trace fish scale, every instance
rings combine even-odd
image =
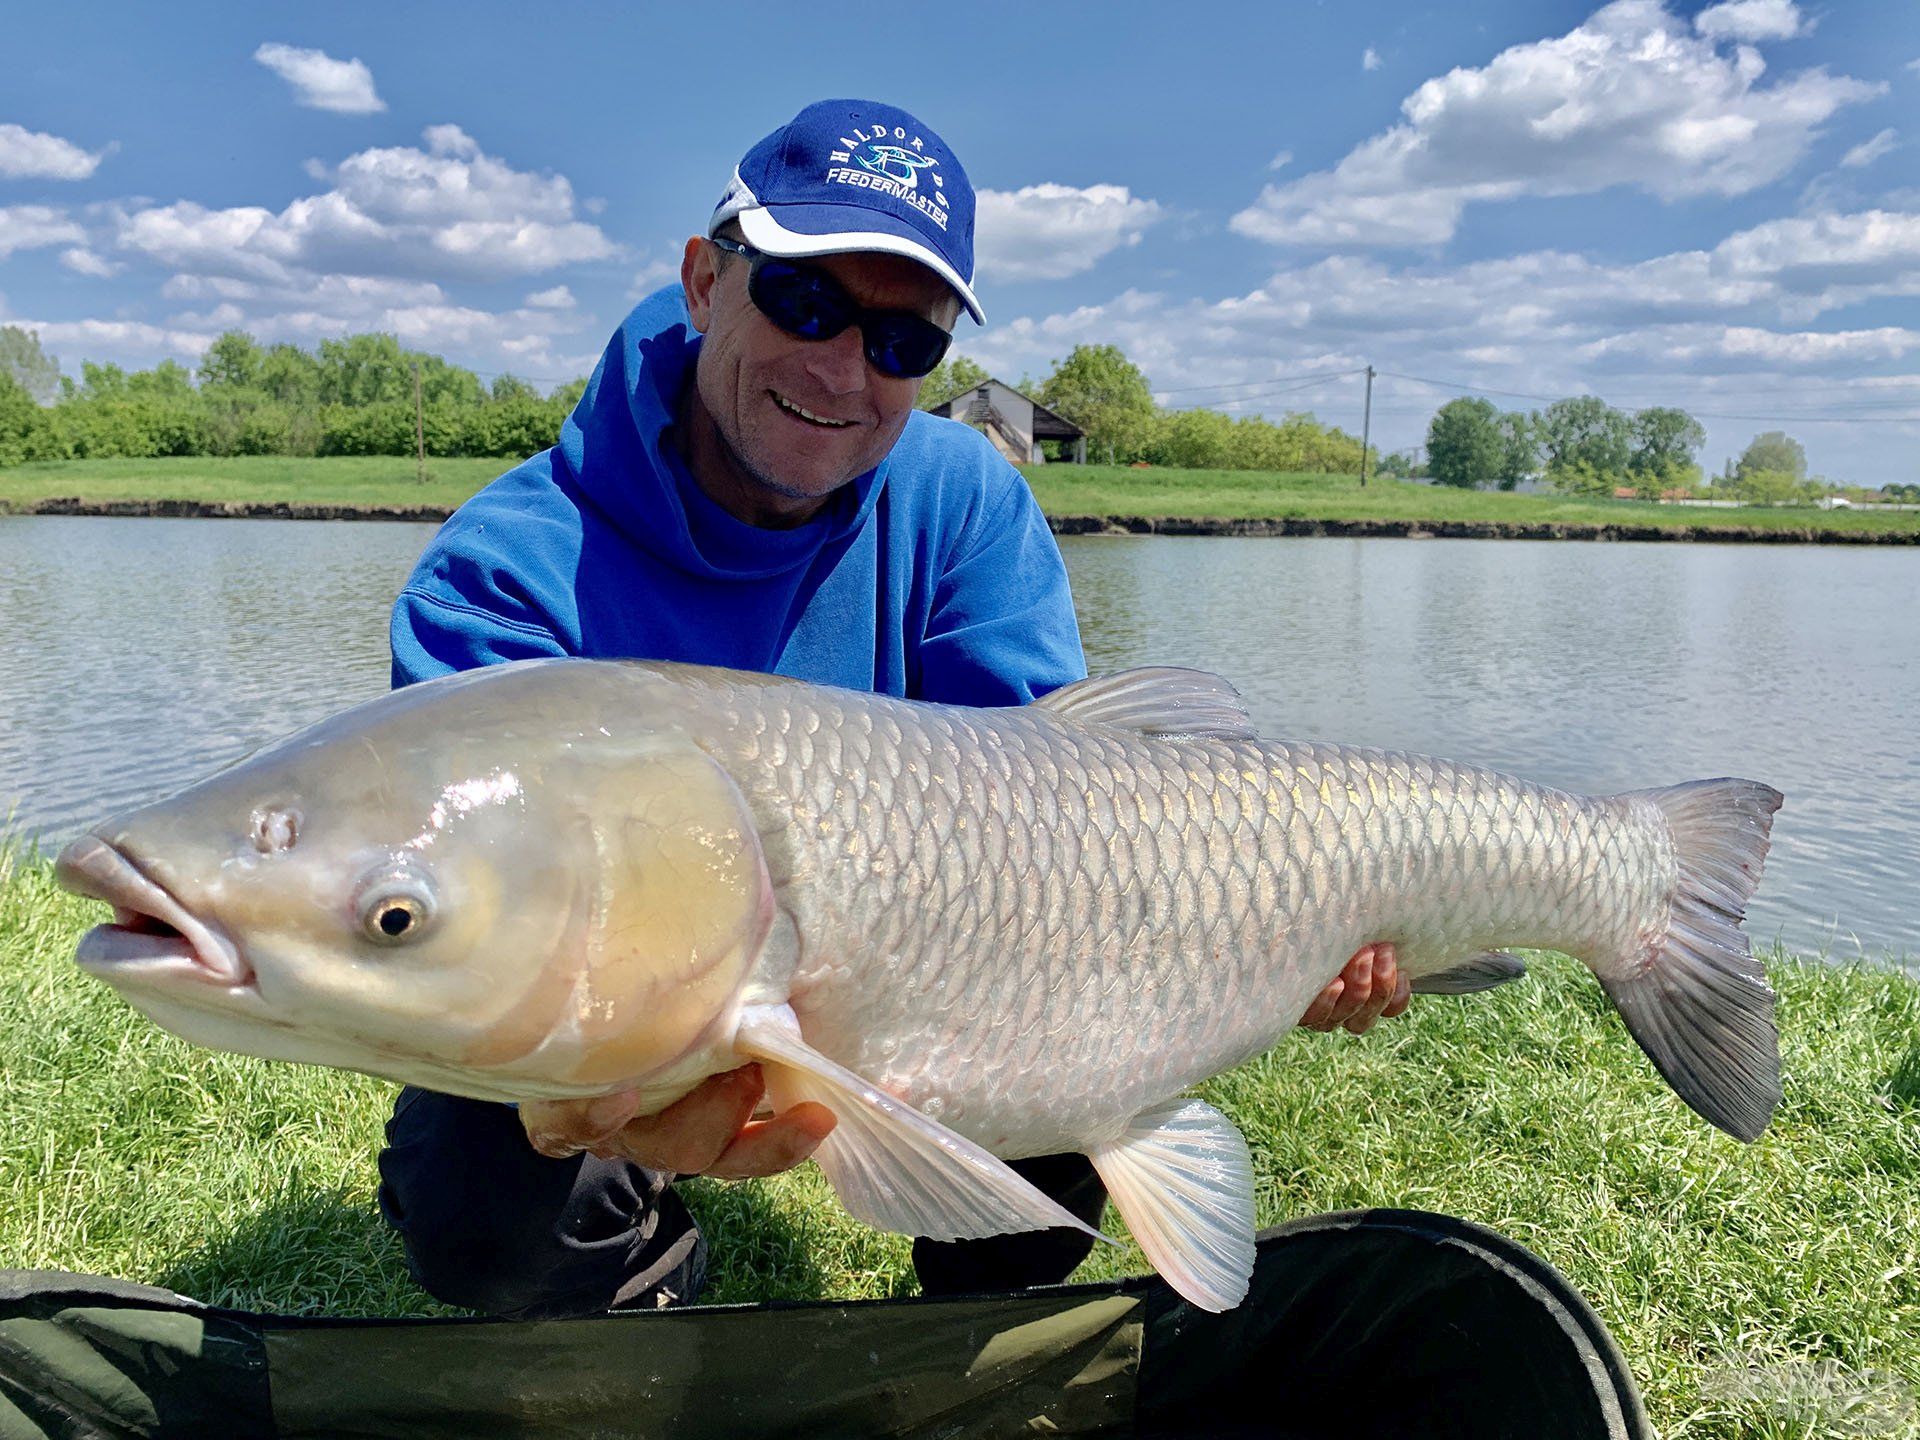
[[[1361,943],[1395,939],[1408,975],[1430,973],[1496,943],[1579,947],[1640,924],[1673,887],[1654,829],[1617,802],[1591,801],[1482,770],[1400,754],[1324,745],[1156,738],[1107,727],[1071,726],[1040,710],[999,711],[966,720],[880,698],[808,691],[814,709],[765,714],[790,698],[757,686],[723,732],[751,736],[725,763],[796,848],[778,899],[801,932],[806,961],[793,979],[793,1004],[811,1044],[921,1109],[937,1100],[943,1123],[1009,1157],[1085,1147],[1116,1136],[1137,1111],[1272,1045]],[[853,791],[782,754],[777,736],[814,734],[816,760],[836,752]]]

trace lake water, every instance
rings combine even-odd
[[[1573,790],[1603,792],[1731,773],[1762,779],[1788,794],[1749,929],[1757,938],[1831,956],[1920,954],[1920,555],[1910,550],[1423,540],[1090,538],[1064,540],[1092,668],[1173,662],[1218,670],[1239,685],[1263,734],[1416,750],[1490,765]],[[386,607],[432,529],[430,525],[0,517],[0,813],[55,847],[92,817],[168,791],[280,734],[386,688]]]

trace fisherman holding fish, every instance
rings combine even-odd
[[[1062,557],[1024,479],[972,428],[915,411],[921,381],[944,357],[960,312],[984,319],[972,291],[974,195],[958,159],[931,129],[901,109],[865,100],[814,103],[747,152],[705,228],[685,244],[680,283],[641,302],[617,331],[555,446],[510,471],[460,508],[425,551],[392,611],[394,685],[494,663],[545,656],[666,659],[766,672],[888,695],[970,706],[1021,706],[1086,674]],[[711,1078],[661,1113],[637,1119],[637,1093],[506,1105],[409,1087],[399,1097],[380,1159],[380,1202],[422,1287],[444,1301],[501,1314],[544,1317],[691,1303],[705,1276],[706,1243],[671,1183],[678,1176],[763,1177],[801,1164],[837,1123],[833,1112],[811,1100],[765,1116],[759,1065]],[[963,1293],[1062,1281],[1089,1251],[1091,1235],[1063,1228],[951,1242],[915,1241],[914,1262],[925,1293]],[[1366,945],[1317,998],[1300,1024],[1358,1032],[1409,1003],[1391,945]],[[1019,1160],[1013,1168],[1088,1225],[1097,1225],[1107,1192],[1082,1154]]]

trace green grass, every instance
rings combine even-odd
[[[1052,515],[1496,522],[1518,524],[1649,525],[1674,529],[1733,526],[1806,533],[1920,534],[1920,512],[1821,511],[1810,508],[1703,509],[1635,502],[1459,490],[1376,479],[1363,489],[1354,476],[1055,465],[1025,469],[1042,507]],[[414,460],[403,457],[237,457],[47,462],[0,470],[0,509],[66,496],[88,501],[167,499],[210,502],[287,502],[334,505],[454,507],[511,463],[489,459],[431,459],[425,485],[416,481]]]
[[[1811,507],[1722,509],[1453,488],[1373,479],[1363,489],[1356,476],[1067,465],[1057,464],[1023,470],[1048,514],[1342,520],[1377,519],[1545,524],[1608,524],[1673,528],[1730,526],[1859,533],[1920,533],[1920,511],[1822,511]]]
[[[1529,980],[1486,996],[1427,1000],[1363,1038],[1294,1034],[1273,1052],[1205,1087],[1247,1132],[1258,1165],[1260,1221],[1357,1206],[1411,1206],[1465,1215],[1515,1237],[1561,1269],[1588,1296],[1620,1342],[1667,1438],[1920,1434],[1920,985],[1891,969],[1826,967],[1775,957],[1787,1094],[1771,1131],[1750,1148],[1713,1131],[1680,1106],[1639,1053],[1587,974],[1548,957]],[[440,1313],[406,1279],[398,1248],[373,1207],[374,1160],[393,1087],[364,1077],[201,1052],[161,1032],[70,966],[73,941],[103,908],[59,893],[45,864],[0,856],[0,1056],[8,1109],[0,1137],[0,1264],[121,1275],[241,1307],[346,1315]],[[775,1181],[687,1187],[714,1241],[713,1301],[910,1294],[908,1244],[845,1219],[811,1166]],[[1133,1249],[1090,1261],[1080,1279],[1141,1270],[1144,1262]]]
[[[456,506],[512,465],[508,460],[430,458],[424,485],[416,477],[416,463],[412,457],[187,457],[150,459],[111,459],[36,463],[0,470],[0,504],[26,505],[45,499],[72,497],[87,501],[167,499],[209,502],[285,502],[354,506]]]

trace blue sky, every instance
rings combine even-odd
[[[1712,5],[1452,3],[904,7],[851,2],[828,7],[439,4],[35,7],[9,16],[9,81],[0,95],[0,322],[32,327],[72,374],[81,360],[190,361],[227,327],[300,343],[375,328],[480,369],[552,382],[585,372],[632,301],[667,279],[746,148],[813,98],[865,94],[908,107],[950,141],[982,194],[979,288],[989,325],[962,324],[956,348],[1013,382],[1084,343],[1118,343],[1170,405],[1210,404],[1239,413],[1305,409],[1357,431],[1362,387],[1351,371],[1375,365],[1374,436],[1388,449],[1419,442],[1435,406],[1473,386],[1507,406],[1590,392],[1623,406],[1676,403],[1703,415],[1710,470],[1765,428],[1797,435],[1818,472],[1871,485],[1920,477],[1920,7],[1740,0]]]

